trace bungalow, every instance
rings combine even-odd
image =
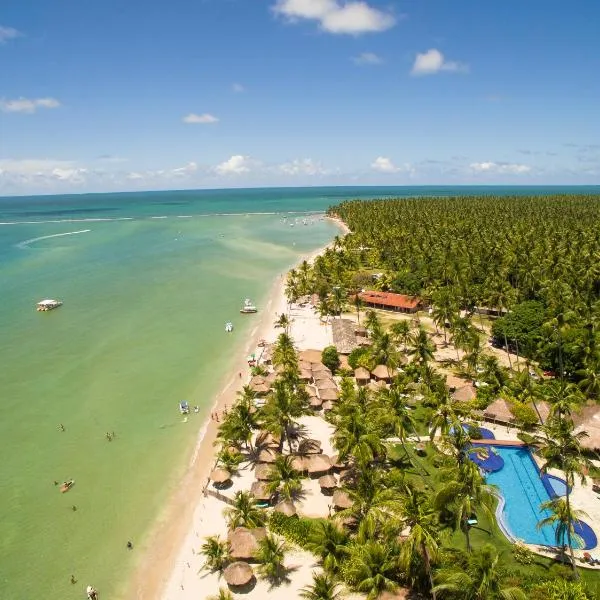
[[[423,301],[418,297],[388,292],[372,291],[363,291],[358,293],[358,296],[365,306],[387,310],[413,314],[423,307]]]

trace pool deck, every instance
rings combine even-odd
[[[577,479],[570,495],[572,506],[576,509],[583,511],[585,515],[582,520],[586,522],[594,531],[599,542],[595,549],[584,551],[590,553],[593,558],[600,559],[600,494],[593,492],[591,481],[589,477],[585,486]],[[474,444],[491,444],[508,447],[526,446],[517,436],[519,430],[515,427],[481,422],[480,425],[493,432],[497,439],[491,440],[473,440]],[[558,549],[534,544],[524,544],[531,550],[540,555],[551,558],[556,558]],[[583,562],[584,550],[575,550],[574,554],[579,568],[591,569],[600,571],[600,566],[591,566]],[[559,470],[551,469],[548,474],[562,479],[563,475]],[[541,460],[534,453],[533,457],[537,465],[541,467]],[[429,441],[429,436],[423,436],[423,441]],[[600,461],[593,461],[595,465],[600,466]]]

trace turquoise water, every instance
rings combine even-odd
[[[118,598],[136,553],[124,549],[129,538],[140,548],[163,502],[181,477],[207,409],[258,318],[239,316],[240,303],[249,296],[263,307],[272,282],[306,254],[329,242],[339,231],[331,222],[316,218],[292,228],[280,213],[321,211],[344,198],[457,193],[519,193],[516,188],[313,188],[276,190],[234,190],[0,198],[0,330],[3,338],[0,347],[0,438],[2,446],[2,470],[0,480],[0,599],[7,600],[30,598],[80,598],[83,585],[94,582],[104,597]],[[48,313],[36,313],[34,303],[49,296],[64,300],[64,307]],[[183,424],[177,406],[183,398],[202,409]],[[65,495],[53,484],[74,477],[76,485]],[[233,321],[234,334],[224,334],[224,322]],[[108,443],[104,433],[115,431],[116,439]],[[547,191],[523,187],[520,193]]]
[[[502,512],[502,521],[505,528],[512,537],[522,540],[527,543],[553,546],[557,545],[553,526],[545,526],[541,529],[537,529],[538,522],[550,515],[549,511],[539,509],[542,503],[547,502],[550,498],[549,494],[541,480],[540,475],[529,450],[524,448],[493,446],[494,450],[499,454],[504,461],[504,467],[498,471],[491,473],[487,476],[487,483],[497,485],[505,503]],[[591,529],[583,523],[576,527],[576,531],[584,540],[584,548],[589,549],[594,548],[597,543],[596,537]],[[564,485],[558,491],[565,491]]]

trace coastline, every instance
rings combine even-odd
[[[121,593],[117,593],[116,597],[143,599],[166,599],[166,591],[180,575],[181,569],[189,566],[186,556],[201,544],[201,537],[194,530],[196,515],[203,510],[203,491],[215,461],[215,444],[219,424],[210,418],[214,412],[221,413],[234,402],[242,383],[249,379],[246,358],[257,346],[260,339],[274,340],[279,332],[274,326],[275,317],[288,309],[285,294],[286,272],[276,277],[272,284],[259,322],[251,331],[243,348],[224,378],[224,383],[199,429],[195,447],[181,480],[170,496],[140,548],[141,555]],[[331,246],[332,242],[299,259],[296,264],[306,261],[311,262]],[[344,235],[350,231],[341,220],[331,217],[325,217],[337,225]],[[246,373],[241,381],[237,373]]]

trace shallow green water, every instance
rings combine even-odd
[[[181,475],[197,432],[229,365],[246,342],[244,338],[260,316],[243,316],[238,312],[244,297],[252,297],[261,306],[274,278],[296,262],[301,255],[329,242],[338,230],[325,220],[293,229],[274,214],[227,217],[218,216],[79,223],[47,223],[5,226],[0,229],[2,298],[0,364],[2,467],[0,495],[0,599],[81,598],[84,585],[91,582],[107,596],[125,576],[132,559],[125,542],[142,539],[170,489]],[[48,313],[36,313],[34,303],[45,297],[59,297],[65,306]],[[184,425],[177,406],[182,398],[203,409]],[[71,478],[76,480],[74,489],[63,495],[53,483]],[[86,229],[90,232],[23,243],[33,238]],[[234,322],[234,334],[224,334],[224,322]],[[108,443],[104,433],[115,431],[116,439]],[[70,583],[71,574],[79,581],[75,586]]]

